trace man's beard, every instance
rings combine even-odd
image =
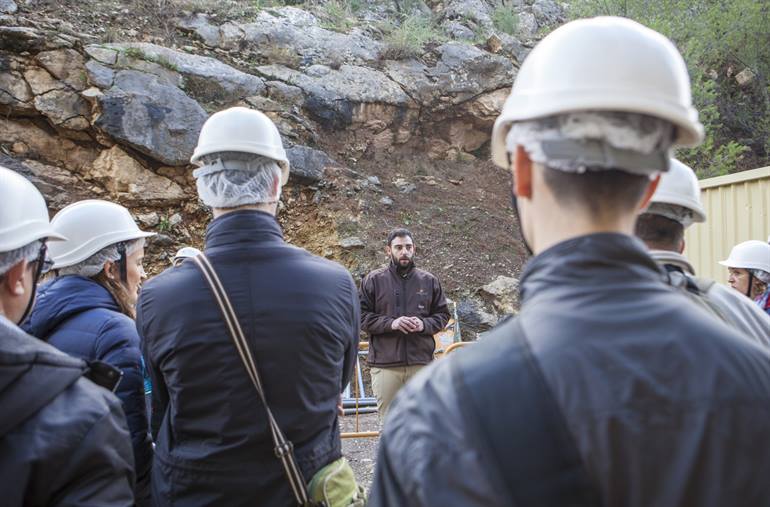
[[[402,264],[397,256],[392,256],[392,261],[396,267],[399,273],[404,273],[410,270],[414,265],[414,258],[409,258],[409,259],[407,264]]]

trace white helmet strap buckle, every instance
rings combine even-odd
[[[541,148],[548,161],[557,160],[576,161],[585,168],[596,167],[611,169],[616,169],[635,174],[644,175],[650,175],[660,171],[669,171],[669,155],[667,151],[657,151],[647,154],[613,147],[607,143],[592,139],[578,140],[562,139],[560,140],[542,140]]]

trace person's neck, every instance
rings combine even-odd
[[[213,217],[216,218],[233,212],[245,210],[256,210],[265,212],[275,216],[277,209],[277,201],[272,203],[265,203],[240,206],[232,208],[213,208]]]
[[[597,218],[573,210],[564,209],[560,210],[552,210],[547,214],[542,214],[540,220],[532,228],[537,231],[533,240],[532,248],[534,253],[538,254],[559,243],[581,236],[600,233],[615,233],[629,235],[633,235],[635,220],[635,215],[631,214],[626,215]]]

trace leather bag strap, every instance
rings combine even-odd
[[[265,408],[272,436],[275,446],[275,453],[282,463],[293,493],[299,505],[306,505],[310,504],[307,490],[307,486],[294,457],[292,443],[286,439],[279,427],[269,407],[256,364],[234,309],[220,280],[210,262],[204,254],[199,254],[193,258],[211,289],[222,314],[237,351],[250,378]]]

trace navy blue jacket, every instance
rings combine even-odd
[[[144,356],[153,381],[152,430],[157,442],[152,482],[154,506],[283,506],[295,504],[282,467],[275,455],[265,413],[228,332],[211,291],[195,263],[188,259],[181,266],[170,268],[144,285],[137,307],[137,325],[143,340]],[[358,348],[359,310],[357,291],[351,276],[342,266],[286,244],[276,219],[267,213],[251,210],[231,212],[212,221],[207,229],[205,252],[225,287],[253,353],[271,409],[286,437],[293,442],[297,461],[307,480],[321,467],[342,456],[336,407],[339,395],[350,378]]]
[[[89,278],[73,275],[68,275],[53,279],[39,288],[34,309],[24,327],[27,332],[49,343],[63,352],[85,360],[101,360],[118,368],[124,373],[115,393],[121,401],[127,420],[133,446],[136,469],[136,499],[139,506],[147,502],[149,493],[150,468],[152,463],[152,444],[149,432],[145,401],[139,338],[133,320],[121,312],[112,295],[102,286]]]

